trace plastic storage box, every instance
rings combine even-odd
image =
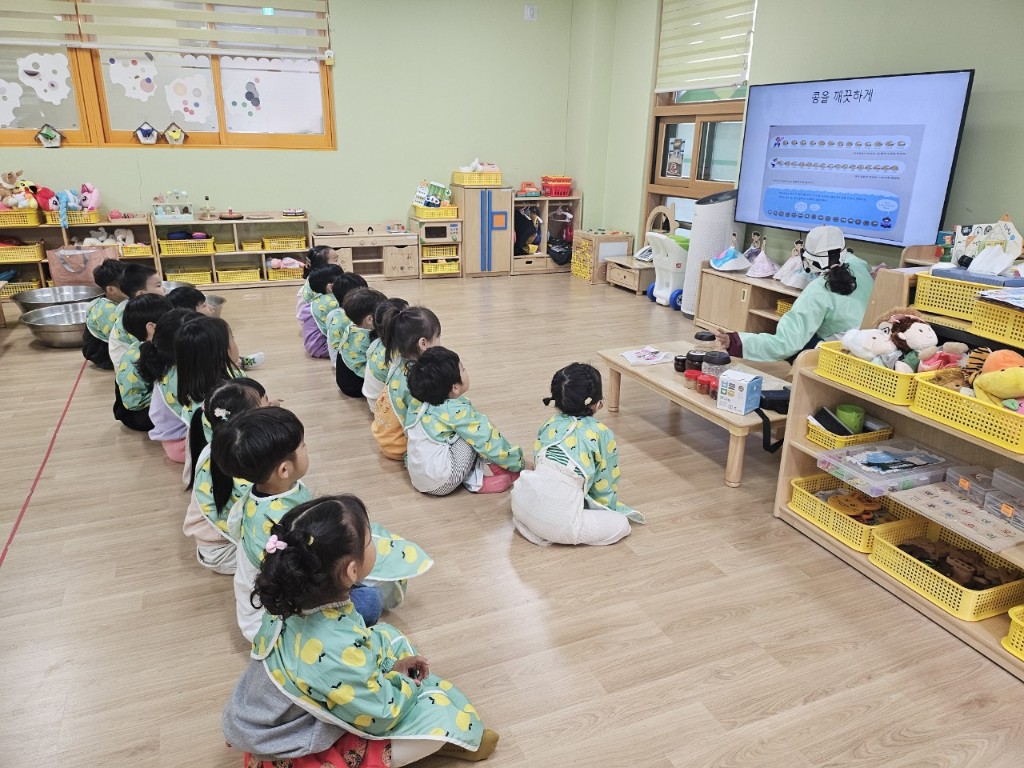
[[[949,468],[946,473],[946,483],[965,497],[980,507],[984,507],[986,494],[994,490],[992,470],[981,466],[958,466]]]
[[[892,491],[906,490],[942,481],[953,462],[946,455],[908,440],[892,440],[879,443],[859,445],[826,452],[819,455],[817,465],[821,469],[873,497],[882,496]]]
[[[999,468],[994,470],[992,474],[992,484],[996,490],[1003,491],[1009,494],[1020,498],[1024,498],[1024,479],[1018,477],[1007,470]]]
[[[1008,522],[1018,529],[1024,530],[1024,499],[1012,495],[1003,491],[993,491],[985,495],[984,508],[986,512]]]

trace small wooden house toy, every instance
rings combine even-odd
[[[164,129],[163,134],[168,143],[172,145],[180,145],[184,144],[188,136],[186,132],[179,126],[173,122]]]
[[[160,134],[154,127],[147,122],[143,122],[134,132],[136,139],[142,144],[152,145],[157,143]]]
[[[49,124],[44,124],[36,134],[35,139],[45,148],[59,148],[64,137],[59,131]]]

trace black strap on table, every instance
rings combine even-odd
[[[772,443],[772,425],[768,416],[762,408],[757,408],[753,411],[761,418],[763,425],[763,448],[766,452],[775,453],[782,447],[784,440],[781,439]]]

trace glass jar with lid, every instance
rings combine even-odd
[[[716,336],[713,332],[707,331],[699,331],[695,333],[694,350],[705,352],[715,351],[719,349]]]
[[[724,351],[713,351],[705,353],[702,369],[702,373],[719,378],[732,362],[729,354]]]

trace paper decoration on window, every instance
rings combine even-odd
[[[14,110],[21,106],[21,98],[24,90],[20,84],[0,79],[0,128],[10,127],[13,123],[15,119]]]
[[[35,139],[45,148],[59,148],[64,136],[51,125],[47,123],[43,125],[37,133]]]
[[[323,131],[322,101],[319,62],[312,60],[221,57],[221,79],[228,130],[234,132],[253,132],[315,134]]]
[[[261,108],[261,103],[258,88],[260,80],[258,76],[244,83],[244,93],[240,96],[232,97],[228,103],[229,111],[238,116],[246,116],[252,119]]]
[[[20,81],[34,90],[40,100],[55,105],[60,105],[71,93],[69,82],[71,77],[68,58],[63,54],[51,54],[33,53],[16,60]]]
[[[160,134],[154,127],[147,122],[143,122],[134,132],[136,139],[143,144],[156,144],[159,138]]]
[[[172,145],[179,145],[184,144],[187,138],[187,133],[179,126],[173,122],[164,129],[163,134],[168,143]]]
[[[171,112],[181,114],[184,122],[203,124],[209,118],[212,107],[210,82],[204,75],[190,75],[190,76],[178,78],[164,88],[168,106]]]
[[[112,56],[108,58],[109,70],[109,77],[113,83],[122,87],[127,98],[143,102],[147,102],[156,92],[157,87],[156,82],[158,71],[153,54],[146,52],[141,54],[131,54],[123,58]]]

